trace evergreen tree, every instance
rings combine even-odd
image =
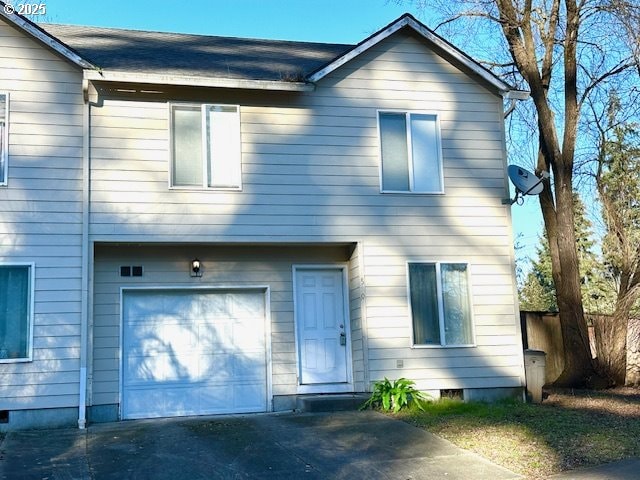
[[[637,125],[617,125],[613,121],[612,136],[603,135],[604,139],[598,160],[597,184],[606,230],[603,249],[611,276],[615,281],[617,289],[615,304],[611,318],[601,325],[596,334],[599,369],[615,383],[640,384],[640,357],[632,356],[628,366],[626,344],[628,332],[628,321],[630,314],[637,311],[640,297],[640,136]]]
[[[557,312],[556,294],[551,273],[551,264],[548,241],[544,235],[540,239],[540,243],[536,250],[536,259],[532,261],[532,267],[519,291],[520,303],[520,309],[526,311]]]
[[[595,243],[593,239],[592,224],[586,216],[583,202],[578,194],[574,192],[574,200],[575,234],[577,243],[583,303],[587,313],[609,313],[612,309],[614,298],[614,293],[611,282],[607,281],[606,271],[602,262],[594,250]],[[558,312],[555,286],[553,280],[549,246],[547,238],[544,234],[540,239],[540,243],[536,251],[537,258],[532,262],[532,269],[527,275],[519,291],[520,303],[521,310]]]
[[[604,238],[603,249],[609,270],[618,287],[618,301],[626,300],[626,310],[632,310],[640,297],[640,128],[636,125],[624,125],[613,128],[613,137],[605,142],[597,178],[601,204],[603,205],[603,216],[607,230]],[[634,313],[640,313],[636,304]]]

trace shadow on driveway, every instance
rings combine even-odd
[[[374,412],[339,412],[335,413],[248,415],[131,421],[90,426],[87,430],[52,430],[8,433],[0,448],[0,479],[7,479],[184,479],[356,479],[365,478],[388,479],[512,479],[520,477],[421,429]]]

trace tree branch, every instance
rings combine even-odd
[[[437,25],[433,29],[433,31],[437,32],[439,28],[454,22],[463,18],[484,18],[500,24],[500,19],[491,15],[487,12],[465,11],[446,19]]]
[[[579,102],[579,106],[583,106],[582,105],[590,93],[592,91],[607,79],[611,77],[615,76],[623,72],[636,66],[635,61],[631,61],[627,59],[625,63],[620,63],[614,68],[606,72],[593,80],[584,90],[580,98]]]

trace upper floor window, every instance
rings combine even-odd
[[[468,265],[464,263],[435,263],[409,263],[408,270],[410,308],[412,320],[414,345],[466,346],[475,344],[474,340],[468,271]]]
[[[170,106],[171,116],[171,140],[172,144],[171,169],[171,187],[241,189],[241,146],[239,108],[234,106],[203,104],[205,105],[174,104]]]
[[[440,131],[438,117],[434,114],[406,112],[379,112],[379,126],[381,150],[381,179],[383,192],[443,193],[443,173],[440,140]]]
[[[7,93],[0,93],[0,185],[7,184],[8,145],[8,126],[9,98]]]
[[[31,359],[32,318],[33,283],[32,277],[33,265],[0,265],[0,362],[27,361]]]

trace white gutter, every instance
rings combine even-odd
[[[87,385],[88,341],[89,305],[89,261],[89,216],[90,164],[89,140],[90,126],[90,105],[88,101],[88,92],[89,82],[83,78],[82,87],[84,104],[83,109],[83,118],[82,181],[82,248],[81,259],[82,263],[81,294],[81,318],[80,351],[80,367],[79,386],[78,427],[83,430],[86,426]]]
[[[271,90],[286,91],[314,91],[316,86],[311,83],[279,81],[256,80],[221,78],[212,78],[188,76],[139,73],[120,71],[96,70],[84,70],[84,78],[88,80],[97,81],[149,84],[184,86],[228,88],[243,89]]]
[[[526,100],[530,98],[530,92],[528,91],[514,90],[510,90],[503,94],[504,99],[510,100],[509,106],[503,115],[503,118],[506,118],[515,110],[517,101],[522,100]]]
[[[502,96],[506,99],[513,100],[525,100],[529,99],[530,95],[530,92],[525,90],[509,90]]]

